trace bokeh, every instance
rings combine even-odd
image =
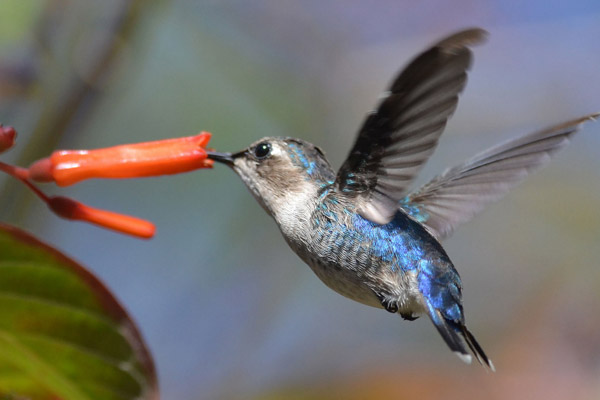
[[[497,366],[493,375],[477,365],[466,366],[448,350],[426,317],[411,323],[346,299],[326,288],[286,245],[276,227],[230,170],[221,166],[178,176],[127,181],[89,181],[62,190],[47,186],[46,191],[71,196],[91,205],[154,220],[158,228],[155,239],[142,241],[55,217],[33,196],[6,177],[0,177],[0,220],[26,229],[86,265],[105,281],[138,323],[155,357],[164,399],[508,399],[600,399],[600,124],[591,122],[551,164],[454,234],[444,245],[463,279],[467,322]],[[600,110],[600,4],[597,0],[565,1],[311,1],[3,0],[0,6],[0,122],[15,126],[20,134],[17,147],[2,158],[24,166],[58,148],[89,148],[190,135],[206,129],[214,134],[211,145],[222,151],[236,151],[263,136],[297,136],[322,146],[335,167],[341,165],[361,121],[400,66],[437,39],[464,27],[479,26],[491,32],[487,43],[475,49],[475,60],[464,95],[419,183],[491,145],[529,131]]]

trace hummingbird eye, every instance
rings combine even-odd
[[[256,158],[260,160],[264,159],[270,156],[271,152],[271,144],[267,142],[262,142],[255,146],[253,150],[253,153]]]

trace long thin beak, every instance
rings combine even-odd
[[[215,161],[225,164],[231,167],[233,166],[233,155],[230,153],[223,153],[217,152],[207,151],[208,158]]]

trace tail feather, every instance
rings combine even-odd
[[[471,333],[464,324],[452,321],[447,319],[442,316],[440,311],[435,309],[430,309],[430,317],[438,331],[450,349],[463,361],[470,364],[472,360],[471,352],[480,364],[488,368],[492,371],[496,371],[492,362],[487,356],[479,344]]]
[[[471,363],[471,356],[466,347],[464,342],[458,334],[458,333],[441,314],[438,310],[434,310],[430,315],[431,319],[438,331],[450,349],[456,354],[465,362],[469,364]]]
[[[480,364],[486,366],[493,372],[495,372],[495,368],[493,363],[487,356],[471,332],[467,329],[465,325],[460,325],[461,333],[464,339],[472,352]]]

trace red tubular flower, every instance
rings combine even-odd
[[[207,159],[205,148],[212,135],[206,131],[194,136],[124,145],[94,150],[55,151],[50,157],[37,161],[27,169],[0,162],[0,170],[18,179],[33,191],[38,197],[44,201],[53,212],[63,218],[88,222],[102,227],[142,238],[151,238],[155,232],[155,227],[151,222],[130,216],[94,208],[65,197],[48,197],[30,181],[53,182],[60,186],[67,186],[88,178],[123,178],[146,177],[187,172],[195,169],[212,167],[214,161]],[[0,126],[0,152],[13,146],[17,132],[12,128]]]
[[[155,232],[155,226],[148,221],[130,216],[94,208],[68,198],[56,196],[47,198],[47,203],[51,210],[60,216],[67,219],[84,221],[113,230],[142,238],[151,238]]]
[[[67,186],[85,179],[94,178],[124,178],[145,177],[180,173],[202,168],[212,168],[213,161],[208,159],[204,149],[212,135],[206,131],[194,136],[133,144],[121,145],[113,147],[93,150],[66,150],[56,151],[48,158],[40,160],[30,166],[29,173],[31,179],[43,182],[53,181],[60,186]]]
[[[16,132],[14,128],[10,126],[4,126],[0,124],[0,153],[5,152],[3,151],[10,149],[14,145],[16,137]]]

